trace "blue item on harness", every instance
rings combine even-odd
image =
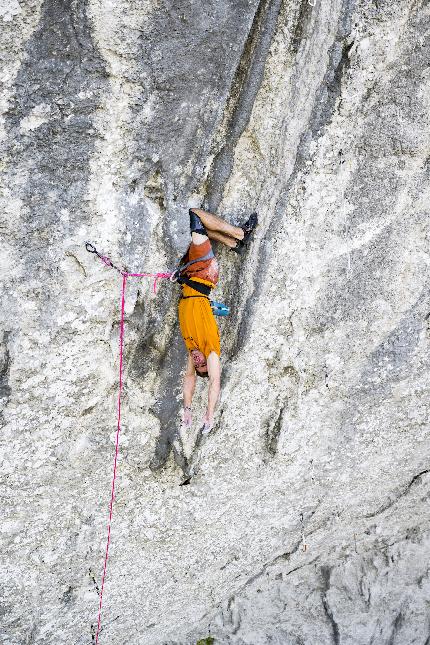
[[[211,306],[213,314],[219,316],[225,316],[229,315],[230,311],[229,307],[221,303],[214,301],[210,301]]]

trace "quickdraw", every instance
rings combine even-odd
[[[121,269],[114,265],[110,258],[99,253],[94,245],[89,242],[86,242],[85,245],[87,251],[94,254],[98,256],[105,265],[109,267],[114,269],[122,275],[126,274],[127,272]]]

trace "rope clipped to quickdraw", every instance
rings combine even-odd
[[[122,275],[125,275],[127,272],[121,269],[114,265],[110,258],[99,253],[94,245],[89,242],[85,242],[85,247],[87,251],[94,254],[98,256],[103,263],[108,267],[114,269]]]
[[[117,401],[117,428],[115,442],[115,450],[110,502],[109,507],[109,515],[107,531],[107,538],[103,569],[100,593],[96,636],[95,637],[95,644],[97,645],[99,637],[101,625],[101,617],[103,593],[106,576],[109,551],[113,510],[113,503],[115,499],[115,487],[117,472],[117,465],[119,449],[119,436],[121,428],[121,397],[123,386],[123,369],[124,335],[125,298],[127,279],[133,277],[154,277],[153,290],[156,293],[158,279],[170,279],[173,274],[171,272],[143,273],[130,273],[114,265],[110,258],[98,252],[95,246],[87,241],[85,245],[87,251],[96,255],[106,266],[115,270],[122,276],[122,280],[120,300],[121,304],[120,332],[119,343],[119,385]]]
[[[112,268],[122,275],[127,278],[132,277],[154,277],[153,292],[156,293],[157,286],[158,280],[163,279],[170,279],[175,274],[171,272],[164,272],[150,273],[146,272],[142,273],[130,273],[127,271],[116,266],[108,256],[105,256],[98,252],[95,246],[89,242],[86,242],[85,245],[87,251],[96,255],[107,267]]]

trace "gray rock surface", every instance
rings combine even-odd
[[[8,645],[94,642],[105,545],[116,426],[120,276],[85,251],[86,239],[132,271],[170,270],[188,242],[188,206],[203,205],[236,222],[255,209],[261,221],[249,252],[242,258],[218,248],[222,276],[216,296],[233,307],[230,319],[220,321],[223,351],[223,388],[214,431],[197,451],[193,445],[204,408],[206,383],[200,383],[195,405],[193,435],[183,438],[187,457],[199,465],[190,485],[181,487],[185,459],[174,447],[181,401],[180,383],[185,354],[176,319],[177,289],[164,282],[155,297],[148,280],[128,279],[122,428],[109,561],[103,600],[101,645],[191,645],[212,635],[216,645],[430,645],[429,494],[429,313],[430,5],[427,0],[314,0],[222,0],[205,2],[169,0],[0,0],[1,105],[1,268],[0,397],[2,404],[0,642]]]

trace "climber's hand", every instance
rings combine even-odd
[[[206,413],[202,421],[202,434],[208,434],[213,428],[214,423],[213,418]]]
[[[182,420],[183,426],[187,429],[191,427],[192,421],[192,416],[191,407],[184,407],[182,413]]]

